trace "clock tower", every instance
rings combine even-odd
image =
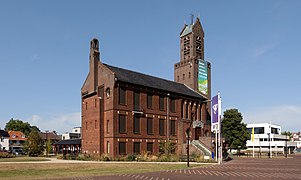
[[[174,65],[174,81],[184,84],[201,93],[210,100],[211,96],[211,67],[209,62],[204,60],[204,32],[199,18],[197,18],[195,22],[193,22],[189,25],[185,24],[180,34],[180,61]]]

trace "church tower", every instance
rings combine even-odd
[[[174,65],[174,81],[185,84],[195,90],[201,93],[209,99],[211,98],[211,72],[210,63],[204,60],[204,32],[199,18],[198,17],[194,23],[192,17],[192,21],[190,25],[185,24],[180,34],[180,61]]]

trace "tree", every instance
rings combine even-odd
[[[171,139],[164,141],[166,140],[161,139],[160,141],[159,148],[160,152],[164,153],[168,155],[169,155],[175,151],[176,147],[175,143],[170,140]]]
[[[46,148],[45,146],[46,150],[46,155],[48,156],[49,153],[52,149],[52,143],[50,139],[49,138],[46,142]]]
[[[16,120],[18,119],[14,120],[12,117],[8,123],[7,122],[5,128],[8,132],[8,130],[19,131],[23,132],[26,136],[28,136],[32,129],[37,129],[35,130],[39,131],[39,128],[35,126],[31,126],[28,122],[24,122],[21,120]]]
[[[29,156],[37,156],[43,153],[44,149],[44,146],[43,141],[40,136],[37,130],[35,129],[33,129],[30,133],[27,139],[26,145],[23,148],[24,151],[28,153]]]
[[[224,116],[222,120],[221,127],[222,125],[222,134],[228,144],[228,147],[230,150],[239,148],[242,149],[246,149],[246,141],[250,139],[251,135],[250,134],[247,130],[246,126],[247,125],[242,122],[243,118],[240,112],[236,109],[229,109],[224,112]]]

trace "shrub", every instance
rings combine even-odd
[[[100,158],[100,161],[110,161],[113,159],[107,154],[102,154]]]
[[[0,152],[0,158],[11,158],[15,157],[15,156],[7,152]]]
[[[130,154],[126,156],[126,161],[135,161],[136,159],[136,155],[134,154]]]

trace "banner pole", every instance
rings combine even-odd
[[[215,156],[215,160],[218,161],[217,157],[218,155],[218,151],[217,146],[218,148],[217,135],[217,129],[215,129],[215,149],[216,155]]]

